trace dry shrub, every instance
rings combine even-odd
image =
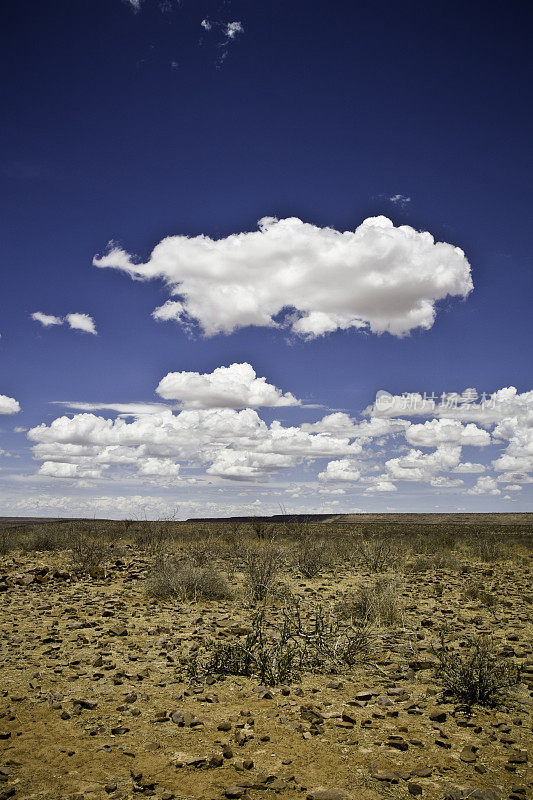
[[[493,594],[485,589],[482,585],[472,583],[467,585],[463,593],[463,597],[468,600],[478,601],[487,607],[491,607],[497,604],[497,597]]]
[[[131,529],[135,543],[141,548],[153,554],[157,554],[161,552],[168,543],[171,538],[171,532],[168,525],[160,521],[142,521],[133,525]]]
[[[385,539],[371,539],[361,543],[358,553],[360,561],[369,572],[382,572],[393,566],[398,567],[399,550],[392,541]]]
[[[491,534],[478,534],[470,537],[467,541],[467,547],[474,559],[487,562],[494,562],[502,558],[503,552],[501,544],[495,535]]]
[[[295,556],[295,564],[305,578],[313,578],[322,572],[330,563],[330,556],[327,543],[324,539],[305,532],[298,540]]]
[[[519,682],[519,670],[513,665],[508,664],[495,651],[493,642],[487,637],[475,637],[467,651],[463,653],[452,651],[445,641],[445,635],[441,634],[439,647],[432,649],[439,661],[436,671],[436,676],[445,691],[452,696],[470,706],[476,704],[487,706],[496,705],[506,691]]]
[[[220,557],[224,549],[221,546],[218,538],[209,534],[208,536],[188,546],[186,551],[188,557],[197,567],[202,567],[212,563],[214,559]]]
[[[353,563],[356,550],[354,539],[350,537],[335,535],[328,538],[328,557],[330,565],[336,564],[344,568],[348,567]]]
[[[21,542],[22,549],[27,552],[41,551],[53,551],[61,549],[66,546],[64,532],[52,525],[43,524],[34,528],[30,532]]]
[[[71,528],[67,535],[67,544],[71,552],[71,558],[74,569],[78,572],[89,574],[95,574],[104,561],[106,553],[104,548],[100,542],[76,529]]]
[[[258,540],[265,540],[271,531],[272,526],[264,520],[259,517],[253,517],[250,521],[251,528]]]
[[[455,553],[444,550],[426,554],[419,555],[409,562],[405,563],[405,572],[416,573],[428,571],[442,570],[457,571],[461,568],[461,561]]]
[[[256,676],[262,684],[275,685],[298,679],[304,670],[322,674],[350,669],[369,650],[369,635],[366,627],[340,626],[338,619],[326,614],[321,605],[315,605],[304,615],[300,602],[292,597],[292,602],[283,609],[281,622],[267,621],[264,608],[253,615],[251,622],[251,631],[243,642],[211,642],[203,652],[188,660],[187,671],[189,678],[200,679],[208,674]]]
[[[178,561],[167,559],[158,559],[147,579],[146,591],[149,596],[163,600],[176,598],[182,601],[195,601],[199,599],[212,600],[232,599],[233,594],[224,576],[215,567],[200,567],[190,560]]]
[[[354,593],[348,593],[344,595],[335,607],[335,611],[342,619],[359,620],[384,626],[391,626],[401,621],[402,617],[403,605],[400,595],[398,582],[394,579],[382,578],[369,585],[362,586]]]
[[[0,555],[6,555],[14,546],[14,537],[11,530],[10,530],[9,526],[5,525],[0,527]]]
[[[281,549],[274,541],[268,541],[259,545],[246,547],[243,554],[243,568],[248,595],[251,604],[265,602],[273,589],[274,583],[283,563],[283,554]]]

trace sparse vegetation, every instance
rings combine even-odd
[[[188,661],[187,672],[189,677],[197,680],[207,674],[256,676],[263,684],[273,686],[298,680],[304,670],[316,672],[338,672],[354,666],[359,659],[368,653],[370,638],[367,626],[342,626],[334,615],[327,614],[321,605],[315,605],[304,615],[300,602],[294,598],[283,610],[281,622],[267,621],[264,608],[254,614],[251,621],[251,631],[243,642],[215,642],[208,646],[203,654]]]
[[[148,595],[160,600],[177,599],[182,601],[213,600],[224,600],[232,597],[232,592],[224,576],[214,567],[200,567],[193,560],[176,561],[172,559],[158,558],[147,580],[146,590]]]
[[[251,605],[265,602],[272,590],[276,578],[283,562],[283,554],[280,547],[273,540],[257,545],[251,545],[245,548],[243,555],[243,567],[248,597]]]
[[[370,573],[381,572],[392,566],[397,566],[397,562],[393,558],[395,554],[395,549],[391,541],[386,538],[370,539],[361,542],[359,550],[359,557],[362,564]]]
[[[101,542],[86,533],[71,527],[68,532],[67,536],[67,540],[71,553],[71,559],[74,569],[81,573],[94,575],[101,566],[105,559],[105,549]]]
[[[447,777],[473,791],[500,784],[511,797],[511,787],[525,783],[533,670],[529,613],[533,518],[467,518],[386,518],[376,515],[358,522],[289,518],[259,521],[259,536],[249,520],[215,521],[67,520],[7,527],[0,574],[0,609],[3,638],[0,671],[5,696],[0,699],[0,738],[10,757],[1,776],[3,788],[23,797],[75,797],[95,785],[95,798],[175,794],[178,767],[180,796],[217,798],[242,792],[246,783],[287,797],[299,786],[350,787],[354,799],[360,787],[386,794],[411,793],[403,783],[387,787],[381,778],[412,774],[413,791],[438,800]],[[418,775],[421,765],[432,770],[436,781]],[[59,753],[68,754],[67,769],[59,768]],[[378,778],[365,767],[374,763],[383,774]],[[431,648],[444,624],[447,636]],[[87,736],[94,745],[88,769]]]
[[[324,537],[319,537],[306,530],[299,535],[296,548],[295,561],[297,567],[304,577],[312,579],[318,575],[329,565],[330,561],[328,549],[328,543]]]
[[[492,593],[486,590],[481,584],[469,583],[465,589],[463,595],[467,600],[478,601],[488,607],[494,607],[497,603],[497,597]]]
[[[398,580],[391,578],[379,578],[372,583],[363,585],[354,593],[346,593],[336,605],[336,613],[343,618],[386,626],[394,625],[400,622],[402,617],[402,604],[399,591]]]
[[[510,665],[497,655],[493,641],[486,636],[473,638],[470,647],[463,653],[452,650],[445,640],[445,635],[441,634],[439,647],[433,650],[439,661],[436,676],[444,690],[455,698],[470,706],[476,704],[487,706],[496,705],[504,693],[519,682],[519,671],[514,665]]]

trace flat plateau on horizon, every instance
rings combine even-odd
[[[364,524],[375,523],[398,524],[442,524],[448,522],[455,524],[524,525],[533,525],[533,512],[508,513],[504,512],[430,512],[426,513],[408,512],[359,512],[339,514],[279,514],[268,516],[253,517],[249,515],[239,515],[227,517],[193,517],[183,521],[188,523],[197,522],[246,522],[254,519],[258,519],[275,523],[286,521],[294,522],[339,523]],[[0,525],[27,525],[63,522],[117,522],[103,518],[52,517],[0,516]],[[165,520],[151,520],[160,522]]]

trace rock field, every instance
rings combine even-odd
[[[531,556],[526,549],[493,562],[463,558],[460,567],[410,571],[398,570],[401,617],[393,624],[372,627],[370,652],[351,668],[332,675],[306,672],[286,685],[261,686],[255,677],[209,675],[193,681],[184,674],[184,663],[207,642],[241,641],[249,631],[251,612],[241,591],[238,571],[229,577],[238,590],[234,598],[220,601],[153,599],[146,593],[146,576],[154,559],[149,553],[124,542],[94,575],[76,573],[66,551],[30,552],[17,549],[6,553],[0,560],[1,645],[0,672],[0,800],[29,798],[87,800],[132,798],[143,795],[166,800],[185,798],[311,798],[325,800],[420,797],[524,800],[532,795],[528,750],[531,739],[533,679],[533,653],[531,617]],[[466,649],[477,634],[492,636],[499,658],[520,668],[519,682],[495,707],[469,706],[444,693],[435,675],[437,632],[445,627],[459,648]],[[281,572],[278,579],[304,600],[333,604],[342,594],[372,580],[369,570],[338,564],[306,579],[294,567]],[[483,588],[479,593],[465,591],[472,584]]]

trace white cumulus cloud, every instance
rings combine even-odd
[[[467,297],[473,287],[469,264],[462,250],[450,244],[435,241],[429,232],[419,232],[408,226],[395,227],[387,217],[368,218],[354,231],[340,232],[331,228],[321,228],[295,218],[281,219],[266,217],[260,220],[258,231],[235,234],[216,241],[206,236],[169,236],[157,245],[146,263],[138,263],[122,249],[113,246],[105,256],[93,258],[95,266],[122,270],[133,278],[145,280],[160,279],[166,283],[175,299],[153,312],[158,319],[174,319],[183,324],[198,323],[207,335],[231,332],[243,326],[276,326],[283,321],[302,337],[316,337],[338,329],[366,328],[374,332],[403,336],[417,328],[429,329],[433,324],[438,301],[451,296]],[[291,310],[281,321],[279,315]]]
[[[407,441],[415,447],[435,447],[445,443],[485,447],[490,444],[491,438],[488,432],[472,423],[465,425],[456,420],[442,419],[434,419],[421,424],[411,425],[406,431],[405,436]]]
[[[66,315],[66,320],[71,328],[96,335],[97,332],[94,320],[90,315],[83,313],[71,313]]]
[[[498,495],[502,494],[497,485],[495,479],[489,476],[483,476],[478,478],[476,484],[471,488],[467,490],[467,494],[474,495],[485,494]]]
[[[267,382],[265,377],[257,377],[254,368],[248,363],[234,363],[227,367],[218,367],[211,373],[203,373],[183,371],[169,373],[159,383],[156,392],[164,399],[178,401],[182,406],[192,408],[248,408],[292,406],[301,404],[291,393],[285,393]]]
[[[411,450],[404,456],[390,459],[385,463],[391,479],[409,481],[430,481],[438,472],[451,470],[458,465],[461,453],[461,447],[456,445],[442,444],[433,453],[425,454],[419,450]]]
[[[318,474],[318,478],[322,481],[345,482],[354,482],[360,480],[361,474],[355,462],[349,459],[340,459],[328,462],[326,469]]]
[[[21,409],[19,402],[13,398],[5,395],[0,395],[0,414],[5,415],[9,415],[18,413]]]

